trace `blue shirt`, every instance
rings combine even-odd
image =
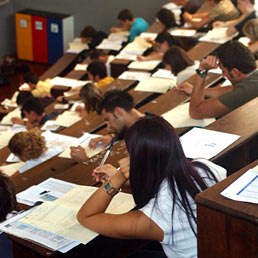
[[[142,18],[138,18],[140,17],[136,18],[135,18],[134,22],[131,28],[130,29],[130,42],[132,42],[136,36],[140,35],[141,33],[146,31],[149,27],[149,24]]]

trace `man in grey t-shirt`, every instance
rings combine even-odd
[[[201,61],[198,69],[196,69],[196,78],[194,86],[184,81],[174,89],[180,93],[191,94],[190,107],[189,113],[192,118],[198,119],[214,117],[219,117],[239,107],[254,98],[258,96],[258,72],[256,69],[256,64],[255,59],[250,50],[238,41],[231,41],[221,45],[217,50],[216,56],[209,56],[204,60]],[[233,84],[231,86],[223,87],[217,87],[204,89],[204,85],[208,70],[216,68],[220,66],[224,76]]]

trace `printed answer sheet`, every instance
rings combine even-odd
[[[247,202],[258,204],[258,171],[254,170],[255,169],[250,169],[224,190],[221,194],[222,195],[230,199],[238,201]]]

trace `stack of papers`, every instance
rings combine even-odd
[[[146,79],[150,77],[151,74],[147,72],[136,72],[130,71],[126,71],[122,73],[118,78],[124,80],[136,80],[141,81]]]
[[[215,156],[221,152],[238,139],[241,137],[233,134],[198,128],[194,128],[179,138],[180,140],[185,154],[187,158],[195,159],[200,158],[210,159]]]
[[[258,204],[258,172],[256,167],[256,171],[255,168],[249,170],[223,191],[221,194],[222,195],[230,199],[238,201],[247,202]]]
[[[189,114],[189,104],[191,103],[187,102],[189,103],[182,104],[178,106],[163,114],[162,117],[168,121],[174,128],[187,127],[193,126],[204,127],[210,124],[216,120],[214,118],[202,119],[192,119]]]
[[[139,82],[139,83],[135,88],[136,91],[152,92],[159,93],[164,93],[176,85],[176,81],[172,79],[167,79],[155,78],[151,77],[147,79]]]
[[[227,31],[227,27],[221,27],[219,28],[214,28],[211,30],[209,30],[207,34],[199,39],[199,41],[204,41],[209,42],[222,44],[230,40],[234,37],[236,36],[236,34],[232,36],[227,36],[226,31]]]
[[[7,98],[5,99],[3,100],[5,101],[2,101],[1,105],[7,107],[12,107],[16,108],[18,106],[16,102],[11,100]]]
[[[78,186],[69,191],[69,192],[53,202],[45,202],[36,209],[30,214],[18,221],[20,223],[44,230],[79,242],[85,244],[87,243],[97,236],[98,234],[86,228],[79,224],[76,218],[76,215],[78,211],[84,203],[98,188],[87,186]],[[112,200],[106,212],[114,214],[120,214],[126,212],[130,210],[135,206],[132,195],[123,193],[118,193]]]
[[[60,77],[56,76],[58,77],[56,77],[51,80],[51,84],[56,85],[64,86],[74,88],[82,86],[86,84],[88,82],[86,81],[85,81],[73,79],[66,78]]]
[[[150,71],[154,69],[160,64],[161,60],[151,60],[147,61],[135,61],[129,64],[128,68],[131,69],[143,70]]]
[[[73,41],[68,43],[69,45],[69,49],[65,51],[69,53],[73,53],[77,54],[84,50],[88,50],[89,48],[88,44],[86,43],[82,43],[80,38],[77,38]]]
[[[103,39],[103,41],[95,48],[100,49],[112,50],[119,51],[122,47],[122,42],[118,41],[115,41],[107,39]]]
[[[173,36],[184,37],[191,37],[195,35],[196,31],[197,30],[191,29],[176,29],[172,31],[169,33]]]
[[[82,146],[85,150],[87,157],[89,157],[90,158],[99,153],[102,151],[103,151],[102,145],[99,145],[94,149],[89,148],[89,144],[90,140],[94,138],[99,137],[99,135],[95,135],[87,133],[86,133],[78,139],[65,149],[65,151],[60,154],[59,157],[64,158],[71,158],[70,153],[71,152],[70,147],[73,146],[78,146],[78,145]]]
[[[81,120],[81,118],[77,112],[73,111],[66,111],[64,112],[58,116],[56,120],[55,119],[55,124],[60,126],[67,127],[68,127],[76,123]]]

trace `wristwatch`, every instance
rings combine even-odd
[[[207,71],[205,70],[196,69],[197,74],[201,77],[204,78],[207,76]]]
[[[107,181],[104,185],[104,187],[103,185],[105,191],[112,197],[114,196],[119,192],[121,191],[113,187],[112,183],[109,181]]]

